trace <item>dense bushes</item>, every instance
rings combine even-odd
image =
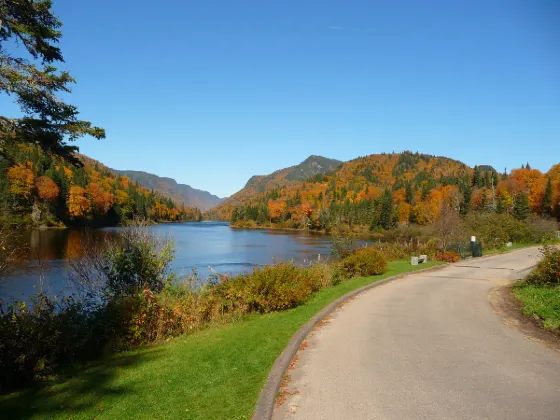
[[[486,249],[499,248],[503,247],[505,243],[510,242],[541,243],[550,241],[554,239],[556,228],[556,222],[532,215],[524,221],[521,221],[512,216],[506,214],[488,213],[471,213],[465,219],[465,223],[467,227],[483,244]]]
[[[0,389],[19,386],[34,380],[41,380],[53,374],[58,366],[74,362],[87,360],[98,356],[107,348],[107,344],[122,334],[122,327],[119,318],[112,316],[110,307],[91,311],[86,311],[81,303],[67,298],[58,301],[39,294],[34,300],[32,308],[22,303],[15,304],[7,308],[0,308]]]
[[[384,273],[387,269],[387,261],[381,252],[373,247],[367,247],[365,248],[357,249],[353,254],[347,257],[340,262],[340,266],[342,273],[345,278],[350,278],[358,276],[365,276],[378,275]]]
[[[542,258],[537,265],[536,269],[527,277],[527,283],[540,285],[555,286],[560,286],[560,249],[558,248],[544,246],[541,251]]]

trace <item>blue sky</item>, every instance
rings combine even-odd
[[[78,142],[82,152],[113,168],[144,170],[226,197],[243,187],[250,176],[297,164],[312,153],[344,160],[374,153],[409,150],[452,157],[468,164],[490,164],[501,170],[528,162],[544,171],[560,160],[560,30],[556,25],[560,18],[560,2],[554,0],[388,1],[259,1],[171,0],[167,2],[98,0],[94,1],[54,0],[54,9],[64,23],[62,47],[67,67],[78,81],[70,98],[79,108],[83,117],[107,129],[107,139],[99,141],[86,137]],[[16,109],[5,96],[0,98],[2,114],[14,114]]]

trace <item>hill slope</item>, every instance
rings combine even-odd
[[[42,226],[52,226],[115,225],[136,217],[147,218],[157,221],[201,220],[201,213],[199,209],[178,205],[169,197],[158,192],[152,192],[125,176],[120,175],[95,160],[83,155],[76,156],[84,165],[80,167],[73,166],[60,158],[30,145],[7,143],[5,149],[5,154],[0,159],[0,222],[21,223]]]
[[[341,161],[312,155],[299,164],[286,168],[278,170],[268,175],[260,175],[251,177],[246,184],[244,188],[222,202],[216,209],[219,213],[221,208],[222,209],[247,202],[252,197],[257,194],[287,185],[296,183],[317,175],[327,174],[338,168],[342,163]]]
[[[119,174],[128,177],[148,189],[156,191],[169,197],[179,204],[183,203],[187,206],[198,208],[203,211],[208,211],[224,200],[206,191],[196,189],[186,184],[179,184],[173,178],[162,177],[149,173],[141,171],[125,170],[114,170]]]
[[[559,211],[560,204],[549,204],[543,209],[543,203],[558,203],[560,198],[560,180],[553,170],[546,175],[537,170],[523,168],[514,170],[509,174],[499,174],[489,165],[472,168],[454,159],[409,152],[386,154],[376,154],[358,158],[334,168],[319,170],[314,173],[293,177],[294,169],[300,166],[279,170],[265,177],[252,177],[243,189],[216,207],[207,217],[215,217],[241,224],[245,222],[293,228],[324,228],[342,223],[350,225],[366,225],[373,229],[381,226],[387,229],[400,223],[430,224],[437,220],[444,204],[464,214],[471,210],[503,212],[513,214],[519,198],[526,193],[532,213],[554,215]],[[551,193],[548,201],[543,199],[546,192],[547,177],[551,178]]]

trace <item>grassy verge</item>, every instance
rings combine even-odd
[[[249,317],[237,323],[209,329],[171,341],[163,345],[150,347],[117,355],[74,372],[47,387],[0,396],[0,410],[2,418],[13,419],[181,419],[248,419],[251,415],[270,368],[293,334],[316,313],[330,302],[352,290],[387,277],[441,264],[436,262],[412,267],[406,262],[391,262],[385,275],[353,279],[319,292],[305,304],[287,311]]]
[[[483,256],[490,255],[496,255],[505,253],[510,251],[531,247],[540,246],[544,245],[541,243],[513,243],[512,247],[504,247],[497,249],[495,249],[483,250]]]
[[[554,330],[560,333],[560,286],[552,286],[521,283],[515,287],[514,291],[515,297],[523,303],[525,314],[538,317],[543,321],[545,329]]]

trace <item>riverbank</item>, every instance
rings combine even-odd
[[[253,315],[234,323],[205,330],[172,340],[168,343],[119,354],[76,371],[70,371],[45,387],[0,396],[0,409],[9,419],[99,419],[108,418],[163,419],[187,418],[192,419],[249,419],[272,364],[295,332],[316,313],[329,303],[348,292],[368,284],[391,276],[441,264],[437,263],[415,266],[402,261],[389,263],[389,270],[381,276],[355,278],[318,292],[307,302],[293,309],[262,315]]]

